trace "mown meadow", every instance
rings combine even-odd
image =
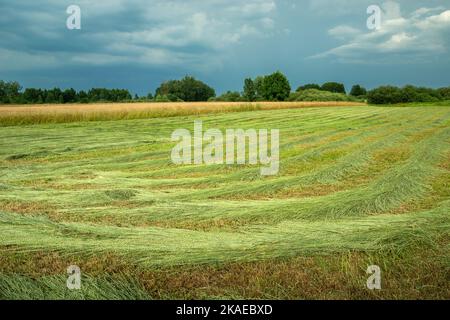
[[[161,114],[136,113],[116,117],[96,111],[86,118],[71,117],[64,113],[52,122],[51,113],[34,115],[9,109],[3,114],[0,110],[0,299],[202,299],[206,298],[257,299],[450,299],[449,273],[450,145],[450,108],[445,106],[401,107],[346,106],[297,108],[277,106],[212,110]],[[260,166],[214,165],[177,166],[171,162],[171,133],[178,128],[193,130],[194,120],[202,120],[204,128],[280,129],[280,173],[276,176],[260,176]],[[69,291],[66,287],[66,267],[77,264],[83,271],[82,291]],[[382,270],[382,291],[366,289],[367,265],[378,264]]]

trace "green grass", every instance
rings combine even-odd
[[[450,195],[450,108],[429,106],[425,108],[393,107],[355,107],[266,110],[144,119],[14,126],[1,128],[0,155],[0,299],[61,299],[272,298],[292,299],[305,298],[421,298],[450,299],[447,277],[450,264],[448,252]],[[204,128],[280,128],[280,175],[272,177],[260,177],[259,166],[174,166],[170,159],[172,131],[179,128],[193,129],[195,119],[203,120]],[[381,265],[388,280],[384,289],[376,294],[364,288],[368,263]],[[82,292],[70,292],[65,289],[65,268],[75,262],[86,274]]]

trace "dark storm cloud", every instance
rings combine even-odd
[[[0,78],[7,80],[18,80],[26,86],[57,86],[83,88],[93,86],[109,86],[124,87],[143,94],[161,81],[189,73],[208,81],[220,91],[241,88],[243,77],[252,76],[280,69],[288,74],[294,85],[305,82],[343,81],[349,84],[356,81],[368,86],[388,82],[442,85],[450,81],[450,76],[435,76],[433,70],[449,70],[448,51],[449,47],[450,13],[446,0],[381,2],[387,22],[381,34],[370,33],[365,27],[367,6],[374,1],[356,0],[316,0],[312,1],[264,0],[219,0],[163,1],[121,0],[99,1],[88,0],[68,1],[53,0],[25,1],[0,2]],[[66,26],[66,8],[72,4],[80,5],[82,12],[82,30],[68,30]],[[407,64],[413,65],[422,74],[411,77]]]

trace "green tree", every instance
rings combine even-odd
[[[63,99],[63,103],[72,103],[77,101],[77,95],[76,91],[72,88],[68,89],[66,89],[62,94]]]
[[[41,99],[42,92],[40,89],[30,88],[26,88],[23,94],[23,98],[26,104],[27,103],[31,103],[29,104],[38,103],[40,97]]]
[[[289,96],[291,92],[291,87],[288,80],[286,76],[279,71],[265,77],[263,83],[263,96],[265,100],[272,101],[285,101]]]
[[[341,93],[346,94],[346,92],[344,84],[335,82],[327,82],[322,85],[321,90],[326,91],[337,93]]]
[[[4,81],[0,81],[0,103],[6,103],[6,99],[7,97],[5,87],[5,83]]]
[[[245,101],[249,101],[251,102],[256,100],[257,96],[257,94],[254,81],[250,78],[246,78],[244,82],[243,95],[243,97]]]
[[[392,86],[382,86],[380,87],[372,90],[367,93],[368,102],[372,104],[390,104],[401,103],[402,101],[402,93],[400,89],[396,87]]]
[[[355,97],[359,97],[364,96],[367,94],[367,90],[363,87],[359,85],[354,85],[351,90],[350,95]]]
[[[0,81],[0,102],[3,103],[15,103],[20,102],[20,96],[21,96],[20,92],[22,89],[21,85],[17,82],[13,81],[14,82],[10,82]]]
[[[256,94],[256,100],[260,101],[265,99],[264,96],[264,76],[259,76],[255,78],[254,83],[255,90]]]
[[[187,76],[180,80],[173,80],[162,83],[156,91],[156,95],[161,97],[165,96],[169,98],[174,97],[177,102],[179,100],[192,102],[199,101],[208,101],[210,98],[215,97],[215,90],[204,83],[190,76]]]
[[[51,90],[47,90],[46,92],[45,99],[45,103],[50,104],[55,103],[56,101],[56,99],[53,91]]]
[[[420,87],[416,87],[411,85],[408,85],[400,89],[401,93],[401,102],[407,103],[408,102],[433,102],[438,101],[443,99],[439,91],[429,88]]]
[[[437,89],[437,91],[442,101],[443,100],[450,100],[450,87],[445,87]]]
[[[81,103],[89,103],[89,101],[88,94],[84,91],[82,90],[78,92],[77,96],[77,100]]]

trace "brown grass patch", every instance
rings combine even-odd
[[[7,201],[0,201],[0,209],[7,212],[11,212],[24,215],[44,215],[53,214],[56,212],[56,208],[50,204],[41,202],[29,202]]]
[[[131,276],[137,280],[153,299],[195,299],[218,298],[245,299],[450,299],[450,291],[447,270],[442,259],[442,251],[418,249],[401,255],[393,255],[389,253],[371,255],[357,252],[311,257],[303,257],[247,263],[234,263],[218,266],[205,266],[175,267],[162,270],[150,270],[127,263],[123,258],[110,254],[105,254],[91,258],[65,257],[55,253],[40,252],[36,253],[24,253],[12,251],[17,248],[1,248],[0,273],[16,273],[36,278],[46,275],[66,274],[66,267],[74,264],[80,266],[83,273],[92,276],[106,276],[118,277],[125,275]],[[373,291],[366,289],[367,267],[373,264],[379,265],[382,270],[382,290]]]

